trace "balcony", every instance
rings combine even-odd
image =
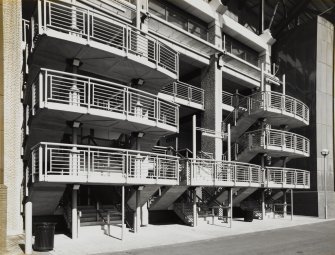
[[[287,125],[290,129],[309,125],[309,107],[299,100],[290,96],[275,92],[270,91],[266,92],[259,92],[247,97],[240,98],[237,107],[223,120],[225,129],[229,123],[232,127],[232,140],[236,139],[240,136],[259,118],[266,118],[267,122],[272,125],[275,126]]]
[[[285,131],[280,130],[268,129],[263,130],[258,130],[247,132],[242,136],[238,139],[239,149],[238,156],[238,160],[247,162],[259,153],[265,153],[270,156],[275,157],[287,157],[291,158],[310,157],[310,140],[300,135]]]
[[[268,167],[264,169],[257,165],[250,164],[233,161],[219,161],[204,159],[188,159],[186,160],[181,160],[181,166],[182,170],[181,175],[181,181],[184,181],[187,185],[194,186],[217,186],[240,187],[256,187],[277,188],[289,188],[310,189],[310,174],[308,171],[288,168],[278,168]]]
[[[80,75],[46,69],[42,69],[36,79],[32,84],[30,93],[32,105],[31,110],[31,115],[45,122],[57,118],[61,121],[75,119],[83,123],[95,120],[97,123],[102,122],[109,125],[113,125],[113,129],[136,131],[155,132],[164,135],[178,132],[179,128],[179,105],[165,101],[152,94],[115,83]],[[55,111],[62,112],[56,114]]]
[[[286,168],[271,167],[267,167],[267,178],[266,183],[267,187],[269,187],[276,188],[274,187],[283,188],[290,188],[305,189],[309,189],[310,187],[310,173],[307,171],[298,169]]]
[[[195,186],[227,186],[250,187],[261,187],[263,183],[263,172],[260,166],[240,162],[218,161],[211,159],[189,159],[181,161],[182,173],[182,178],[188,185]]]
[[[163,88],[158,95],[158,97],[176,103],[198,109],[203,110],[204,110],[204,90],[202,89],[183,82],[178,81],[163,87]]]
[[[32,148],[31,159],[32,182],[50,182],[73,183],[115,184],[136,184],[140,185],[147,184],[170,185],[175,185],[179,184],[179,165],[177,157],[146,152],[112,148],[81,145],[46,143],[42,142]]]
[[[77,58],[82,61],[81,69],[92,73],[96,73],[104,76],[108,75],[114,79],[129,82],[134,78],[140,78],[144,80],[147,87],[159,91],[162,86],[174,81],[178,78],[178,70],[179,54],[156,39],[128,24],[121,19],[113,18],[112,15],[105,15],[90,8],[71,4],[60,1],[56,2],[45,0],[39,0],[36,10],[32,18],[32,28],[34,56],[33,62],[42,66],[49,65],[51,61],[46,61],[45,58],[50,58],[63,64],[69,59]]]

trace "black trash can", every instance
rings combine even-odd
[[[247,222],[252,222],[253,220],[254,211],[252,210],[246,210],[244,213],[244,221]]]
[[[53,250],[54,246],[54,241],[55,227],[56,223],[48,222],[44,222],[40,223],[36,223],[35,226],[35,240],[34,247],[33,247],[35,251],[48,251]]]

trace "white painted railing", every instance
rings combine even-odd
[[[81,110],[82,107],[88,112],[89,110],[101,115],[111,112],[125,116],[135,117],[141,120],[148,120],[172,126],[178,128],[179,124],[179,108],[177,104],[160,99],[155,95],[112,82],[97,79],[86,76],[63,72],[46,69],[42,69],[37,79],[32,86],[32,99],[33,113],[39,108],[47,107],[52,104],[56,104],[64,110]]]
[[[278,150],[287,151],[294,153],[298,153],[306,155],[306,156],[310,154],[310,143],[309,139],[303,136],[293,133],[285,131],[272,129],[266,129],[262,130],[258,130],[247,132],[239,139],[239,143],[241,140],[242,144],[246,143],[249,149],[258,148],[260,147],[266,149],[277,148]]]
[[[23,19],[22,20],[22,42],[25,48],[25,44],[27,43],[29,34],[30,21]]]
[[[188,185],[220,185],[224,184],[232,186],[247,186],[277,187],[310,188],[310,172],[304,170],[287,168],[269,167],[263,169],[258,165],[251,164],[233,161],[220,161],[204,159],[183,159],[181,162],[183,180],[186,180]]]
[[[161,89],[161,93],[162,93],[185,100],[191,102],[195,103],[200,104],[204,107],[204,90],[200,88],[191,85],[180,81],[176,81],[166,86]]]
[[[222,103],[230,106],[233,106],[233,101],[234,95],[231,93],[224,91],[222,91]]]
[[[32,174],[34,179],[37,175],[40,181],[57,180],[57,177],[78,177],[77,181],[84,180],[80,177],[103,177],[104,181],[116,182],[127,182],[128,179],[134,179],[146,181],[155,180],[163,181],[167,180],[179,182],[179,166],[178,157],[140,151],[83,145],[62,144],[54,143],[46,143],[42,142],[32,148]],[[48,176],[53,178],[52,180]]]
[[[263,183],[263,175],[262,170],[260,166],[246,163],[230,161],[218,161],[211,159],[189,159],[182,162],[188,166],[183,169],[188,168],[188,176],[186,177],[190,184],[195,183],[201,183],[205,185],[208,184],[224,182],[233,183],[236,185],[239,183],[259,184]]]
[[[271,167],[267,167],[267,185],[270,186],[276,184],[287,186],[289,185],[296,186],[302,186],[308,188],[310,187],[310,174],[308,171],[297,169],[289,168]]]
[[[254,111],[258,111],[261,109],[265,111],[270,111],[285,115],[298,119],[302,121],[307,125],[309,124],[309,107],[299,100],[290,96],[279,93],[277,92],[270,91],[266,92],[258,92],[242,99],[240,101],[237,107],[225,118],[224,122],[224,126],[226,129],[228,124],[235,126],[239,118],[240,118],[245,114],[252,115]]]
[[[178,75],[178,67],[179,57],[178,53],[146,33],[120,20],[95,11],[93,9],[80,7],[80,6],[60,1],[56,2],[45,0],[38,0],[37,18],[38,32],[34,28],[33,35],[41,34],[51,30],[72,35],[79,38],[86,39],[88,44],[91,40],[123,51],[127,54],[131,54],[143,57],[149,61]],[[32,23],[36,23],[35,19]]]

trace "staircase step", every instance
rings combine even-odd
[[[89,226],[106,225],[106,223],[102,221],[92,221],[88,222],[82,222],[81,221],[80,226]],[[122,223],[122,220],[120,219],[118,220],[113,220],[109,222],[112,224],[118,224]]]

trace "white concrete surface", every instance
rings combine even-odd
[[[236,219],[233,222],[231,229],[228,224],[219,224],[213,225],[198,221],[200,224],[195,228],[183,225],[171,224],[173,225],[149,225],[146,227],[142,227],[140,232],[136,234],[126,231],[124,242],[118,239],[121,235],[121,228],[117,227],[111,227],[111,234],[116,237],[108,237],[100,227],[81,227],[78,240],[73,240],[64,235],[56,235],[54,251],[49,254],[57,255],[62,254],[80,255],[87,254],[95,254],[107,252],[113,252],[164,245],[195,241],[242,234],[276,229],[308,224],[324,222],[324,220],[313,217],[294,216],[292,222],[289,217],[284,219],[268,219],[263,221],[259,220],[255,220],[251,223]],[[211,223],[211,218],[207,220]]]

